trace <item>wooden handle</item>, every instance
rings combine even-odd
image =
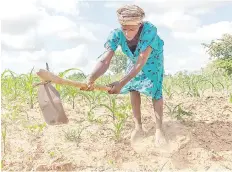
[[[37,71],[37,75],[44,81],[50,81],[56,84],[67,85],[68,85],[80,88],[87,88],[87,84],[74,81],[66,79],[64,79],[46,70],[42,69],[40,69],[38,73]],[[94,90],[104,91],[108,91],[112,88],[106,86],[98,85],[94,85]]]

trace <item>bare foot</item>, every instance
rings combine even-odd
[[[133,143],[138,140],[144,137],[145,135],[145,131],[144,133],[143,129],[134,129],[131,134],[131,142]]]
[[[156,129],[155,138],[155,146],[158,147],[163,146],[167,144],[167,141],[165,137],[164,132],[160,129]]]

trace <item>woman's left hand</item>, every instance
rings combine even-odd
[[[114,82],[108,85],[109,86],[111,87],[111,90],[108,91],[109,94],[119,94],[121,89],[123,88],[121,87],[123,87],[119,81],[115,81],[117,82]]]

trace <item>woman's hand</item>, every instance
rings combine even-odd
[[[94,90],[94,82],[95,82],[91,77],[90,75],[89,77],[87,77],[85,82],[87,85],[87,87],[83,87],[79,89],[81,90],[88,91],[90,91]]]
[[[85,83],[87,84],[87,89],[86,87],[82,88],[80,88],[80,90],[91,91],[94,89],[94,84],[95,80],[96,80],[102,75],[106,72],[109,67],[111,60],[114,55],[114,51],[110,50],[108,51],[107,52],[103,54],[101,59],[96,65],[94,69],[91,73],[89,77],[87,78]]]
[[[109,94],[119,94],[123,86],[119,81],[115,81],[117,82],[114,82],[108,85],[109,86],[111,87],[111,90],[108,91]]]

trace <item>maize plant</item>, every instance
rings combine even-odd
[[[64,86],[57,84],[56,83],[55,87],[60,94],[62,96],[60,97],[68,100],[68,102],[71,102],[73,110],[75,107],[75,99],[79,93],[80,92],[78,88],[73,87],[69,86]],[[64,78],[67,74],[71,72],[76,71],[81,72],[77,74],[75,73],[66,77],[66,79],[78,81],[84,81],[82,80],[86,77],[85,76],[81,70],[77,68],[71,68],[59,73],[58,76],[62,78]]]
[[[176,105],[173,105],[165,103],[165,107],[166,106],[168,110],[167,114],[170,116],[174,117],[179,120],[182,120],[184,116],[191,116],[193,113],[191,111],[187,111],[183,109],[181,105],[184,103],[180,103]]]
[[[20,95],[20,88],[21,80],[17,75],[17,74],[12,71],[8,70],[5,70],[1,75],[1,87],[2,95],[5,99],[6,97],[8,101],[16,100]]]
[[[67,141],[75,142],[76,144],[76,146],[78,146],[81,140],[81,135],[84,130],[85,129],[89,126],[84,127],[80,126],[76,129],[70,129],[67,131],[63,131],[65,138]]]
[[[169,99],[172,99],[174,94],[175,92],[176,94],[176,91],[172,89],[172,85],[171,84],[169,85],[166,83],[164,83],[163,89],[164,93],[168,96]]]
[[[24,112],[23,105],[20,103],[16,104],[7,104],[5,107],[6,111],[2,113],[2,119],[3,119],[8,122],[11,123],[15,121],[16,122],[22,120],[23,120],[23,116],[21,116],[21,112]]]
[[[232,91],[232,83],[231,85],[232,79],[232,75],[225,74],[223,78],[222,82],[224,86],[224,88],[227,94],[229,94],[230,91]]]
[[[66,75],[70,72],[74,71],[78,71],[82,73],[80,75],[84,77],[85,77],[85,76],[81,70],[77,68],[71,68],[69,69],[68,69],[64,71],[59,73],[58,76],[62,78],[66,77],[64,76]],[[61,88],[62,86],[58,84],[55,84],[55,87],[58,92],[62,92]],[[62,93],[61,96],[62,98]]]
[[[121,132],[123,128],[123,126],[125,122],[126,119],[122,118],[120,118],[120,119],[113,123],[114,127],[114,129],[110,129],[113,131],[115,139],[118,141],[121,137]]]
[[[114,135],[117,141],[120,138],[122,129],[123,129],[123,126],[129,115],[128,114],[131,109],[131,105],[130,107],[129,102],[124,102],[120,104],[118,104],[116,100],[117,96],[118,95],[109,95],[110,99],[110,105],[104,104],[99,104],[100,107],[104,107],[104,108],[108,109],[111,114],[108,115],[113,119],[113,126],[114,128],[109,130],[113,131]]]
[[[34,87],[33,84],[37,82],[39,82],[39,78],[33,74],[34,67],[29,74],[24,74],[20,75],[20,76],[22,80],[22,86],[24,91],[23,98],[26,100],[24,101],[29,101],[26,103],[28,103],[31,109],[33,109],[37,95],[37,87]]]

